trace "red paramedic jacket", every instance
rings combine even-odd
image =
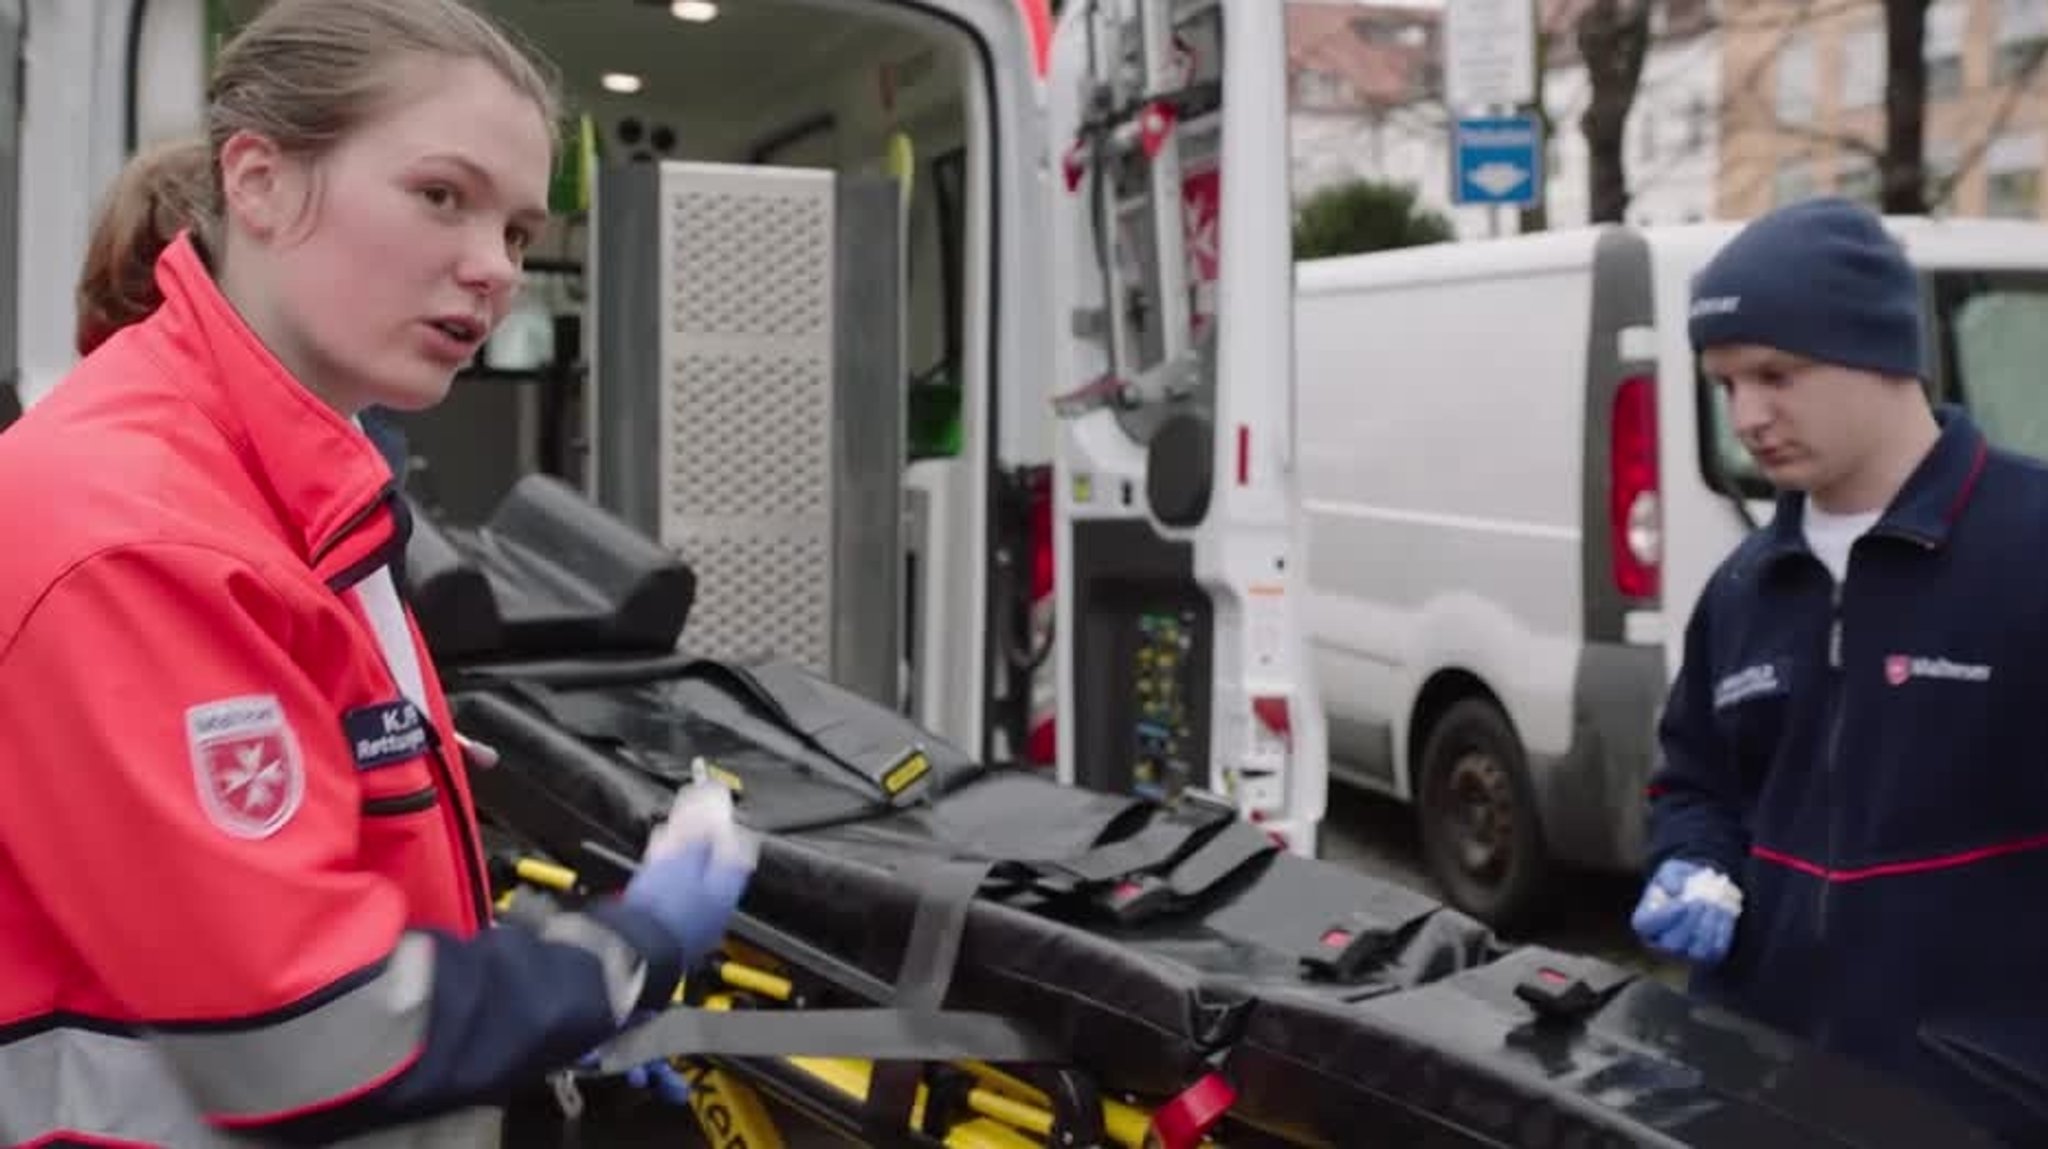
[[[450,712],[428,668],[424,716],[399,688],[353,588],[403,546],[404,524],[388,467],[364,435],[293,380],[241,322],[186,238],[160,260],[161,311],[110,339],[0,440],[0,837],[0,1144],[213,1145],[231,1143],[494,1144],[503,1096],[607,1040],[631,1011],[671,997],[681,961],[656,923],[616,902],[539,927],[491,923],[483,859]]]

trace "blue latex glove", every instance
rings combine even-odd
[[[664,1102],[679,1107],[689,1106],[690,1088],[686,1078],[668,1061],[658,1060],[630,1068],[625,1075],[627,1082],[636,1088],[647,1089]]]
[[[650,1091],[663,1102],[680,1107],[688,1106],[691,1092],[688,1079],[667,1060],[656,1060],[629,1068],[623,1075],[625,1081],[634,1088]],[[578,1061],[577,1068],[587,1073],[595,1073],[600,1067],[601,1051],[593,1050]],[[635,1013],[628,1021],[628,1027],[635,1025],[654,1015],[644,1010]]]
[[[686,964],[694,963],[718,944],[752,874],[751,868],[720,861],[711,841],[698,839],[654,856],[644,863],[623,892],[622,900],[656,918],[667,930],[682,953]]]
[[[1711,871],[1697,863],[1671,858],[1657,868],[1630,920],[1636,934],[1653,950],[1702,966],[1712,966],[1724,959],[1731,944],[1738,912],[1712,901],[1685,897],[1685,885],[1696,874]]]

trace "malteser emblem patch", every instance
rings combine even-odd
[[[300,808],[306,782],[298,742],[275,695],[250,695],[195,705],[186,711],[188,746],[201,803],[212,821],[227,834],[244,839],[265,839],[283,828]]]

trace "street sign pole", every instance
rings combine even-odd
[[[1503,233],[1502,221],[1504,210],[1500,204],[1490,204],[1488,208],[1490,238],[1500,238]],[[1496,115],[1502,114],[1503,109],[1497,108],[1489,108],[1488,113]]]
[[[1489,238],[1499,239],[1502,234],[1502,208],[1499,204],[1489,203],[1487,208],[1489,225]],[[1487,115],[1498,116],[1502,110],[1497,107],[1490,107],[1483,110]],[[1463,186],[1464,176],[1460,169],[1460,195],[1464,195]]]
[[[1525,207],[1541,200],[1544,177],[1542,117],[1525,114],[1529,108],[1540,106],[1540,82],[1536,72],[1536,4],[1531,0],[1446,0],[1444,28],[1446,100],[1451,113],[1452,201],[1459,206],[1486,206],[1490,236],[1502,234],[1501,209]]]

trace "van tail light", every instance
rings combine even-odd
[[[1609,461],[1609,537],[1616,591],[1628,599],[1654,599],[1660,592],[1662,532],[1655,377],[1643,376],[1624,379],[1614,394],[1611,423]]]

